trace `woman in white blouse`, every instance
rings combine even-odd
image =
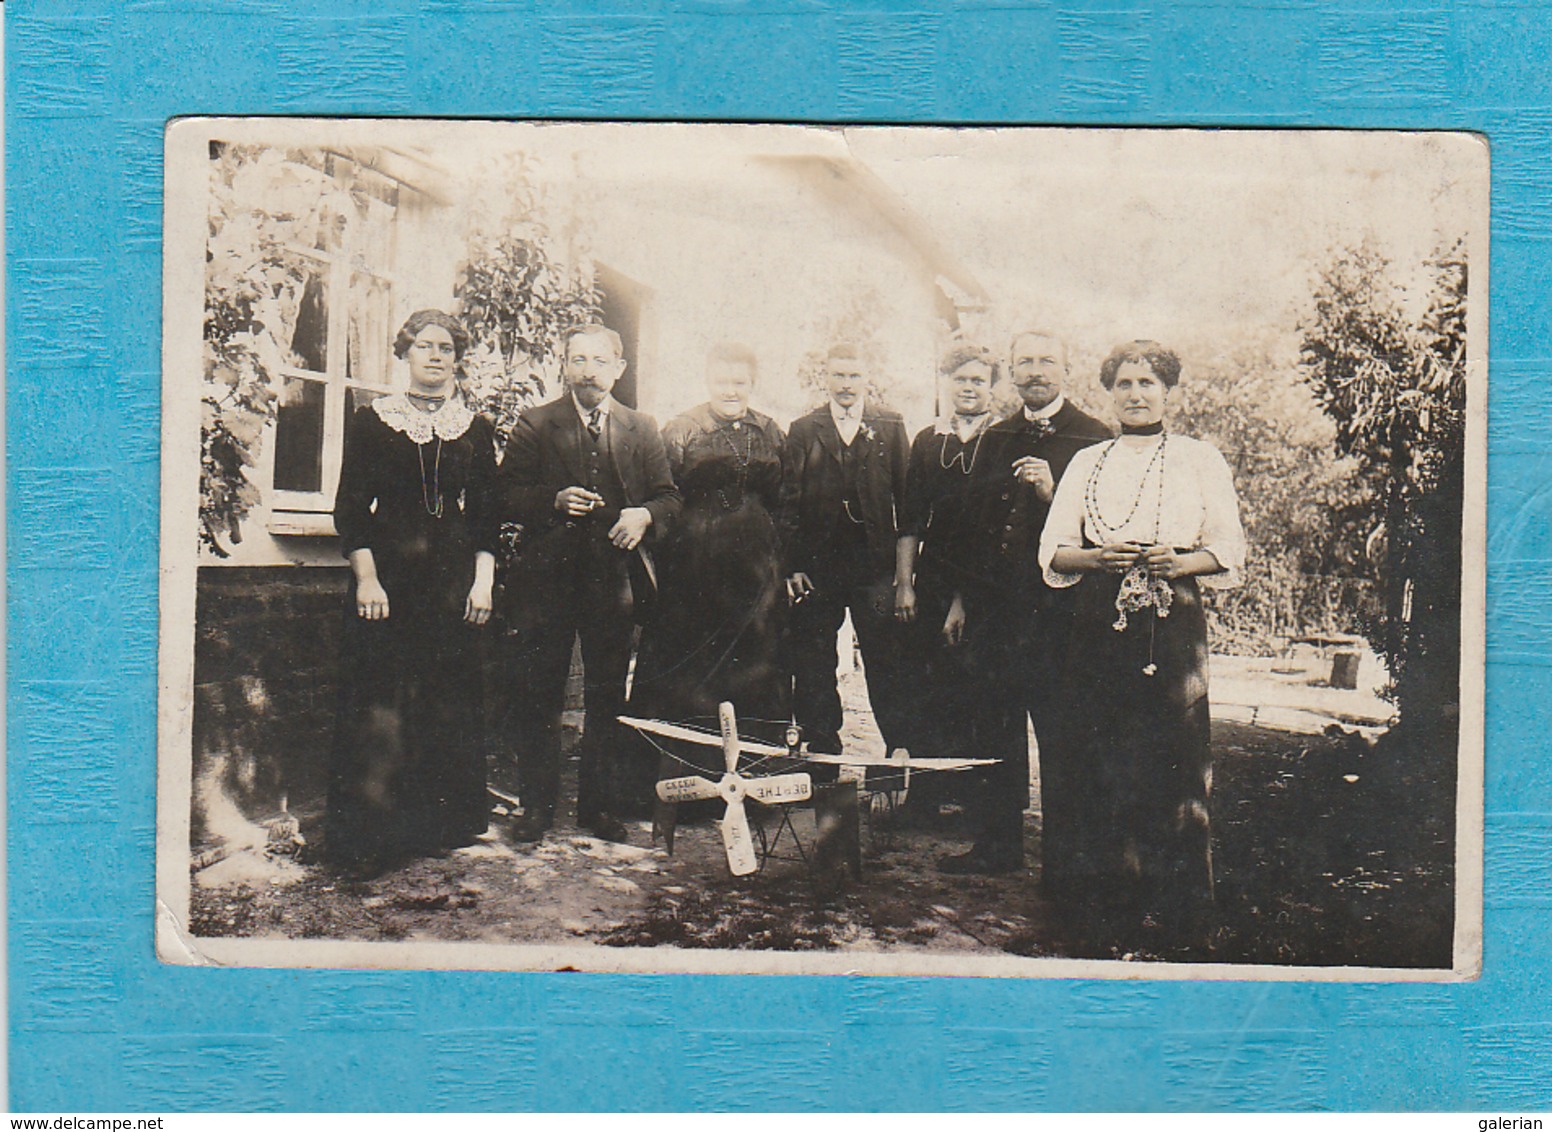
[[[1213,895],[1207,800],[1211,786],[1206,623],[1199,587],[1224,588],[1239,584],[1246,547],[1230,468],[1216,447],[1163,429],[1164,410],[1181,374],[1178,356],[1153,341],[1136,341],[1113,349],[1100,370],[1122,430],[1120,438],[1083,449],[1073,458],[1057,489],[1041,540],[1040,561],[1047,583],[1058,589],[1071,588],[1075,620],[1066,667],[1068,700],[1076,708],[1068,727],[1076,765],[1087,766],[1092,786],[1078,803],[1084,812],[1072,816],[1081,833],[1076,868],[1093,880],[1087,896],[1115,919],[1115,927],[1162,928],[1161,942],[1193,936]]]

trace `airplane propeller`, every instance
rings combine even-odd
[[[740,751],[749,744],[740,743],[735,713],[732,703],[722,702],[718,708],[725,772],[718,782],[697,774],[662,780],[657,783],[657,794],[666,804],[723,797],[726,807],[721,824],[721,832],[731,875],[744,876],[758,871],[759,865],[749,827],[745,806],[746,798],[767,804],[796,802],[809,799],[812,789],[810,776],[802,771],[763,777],[746,777],[738,772]]]

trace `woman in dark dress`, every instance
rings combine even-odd
[[[742,731],[781,743],[791,711],[779,653],[785,599],[776,511],[781,487],[783,434],[772,418],[748,407],[758,368],[752,351],[738,345],[715,347],[707,361],[709,401],[669,421],[662,430],[673,477],[683,497],[683,511],[660,539],[657,557],[660,596],[652,619],[643,631],[630,699],[632,714],[715,727],[719,701],[734,703]],[[721,774],[721,754],[714,749],[676,743],[670,748],[679,758]]]
[[[1178,357],[1152,341],[1140,341],[1117,347],[1102,364],[1101,379],[1123,428],[1120,438],[1079,451],[1058,486],[1041,540],[1040,560],[1049,585],[1076,588],[1074,621],[1065,669],[1067,700],[1077,706],[1067,727],[1077,764],[1089,767],[1090,789],[1077,798],[1075,870],[1082,879],[1070,897],[1086,906],[1105,905],[1121,930],[1157,927],[1180,943],[1193,938],[1213,897],[1208,801],[1211,783],[1206,620],[1199,587],[1224,588],[1239,584],[1246,552],[1232,475],[1222,455],[1211,444],[1163,430],[1164,407],[1181,374]]]
[[[479,672],[485,625],[491,613],[496,527],[490,507],[495,458],[493,427],[469,408],[458,390],[455,370],[469,339],[460,322],[438,310],[413,313],[395,339],[394,353],[409,363],[409,388],[357,409],[348,427],[334,516],[353,575],[342,648],[341,706],[329,795],[327,849],[333,860],[376,866],[400,857],[471,844],[486,829],[488,813]]]
[[[913,581],[896,586],[896,618],[905,625],[911,669],[913,714],[906,744],[914,754],[928,756],[973,755],[975,677],[960,646],[965,622],[963,603],[957,598],[964,585],[963,534],[959,527],[965,511],[969,478],[977,464],[986,432],[994,420],[991,410],[995,369],[992,355],[983,347],[961,343],[943,356],[938,371],[947,412],[917,435],[912,446],[900,526],[902,564],[897,576]],[[913,784],[910,804],[919,814],[956,797],[957,775],[918,776]]]

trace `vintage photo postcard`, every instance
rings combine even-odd
[[[204,118],[167,128],[157,892],[160,958],[184,964],[1116,978],[1445,980],[1475,977],[1480,968],[1488,148],[1478,136],[1449,133],[886,127]]]

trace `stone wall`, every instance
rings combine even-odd
[[[292,812],[322,811],[336,709],[338,659],[343,603],[350,573],[343,567],[201,567],[198,580],[193,733],[194,783],[192,841],[195,846],[250,837],[254,825],[278,814],[283,793]]]
[[[349,567],[292,566],[205,566],[199,570],[196,619],[191,842],[196,850],[222,845],[262,844],[265,823],[279,814],[283,795],[291,812],[304,819],[322,816],[337,707],[339,654]],[[503,688],[500,651],[491,648],[483,677],[491,730],[486,740],[493,781],[511,794],[518,789],[510,752],[502,736]],[[579,725],[583,694],[580,656],[574,652],[565,705],[571,731]]]

